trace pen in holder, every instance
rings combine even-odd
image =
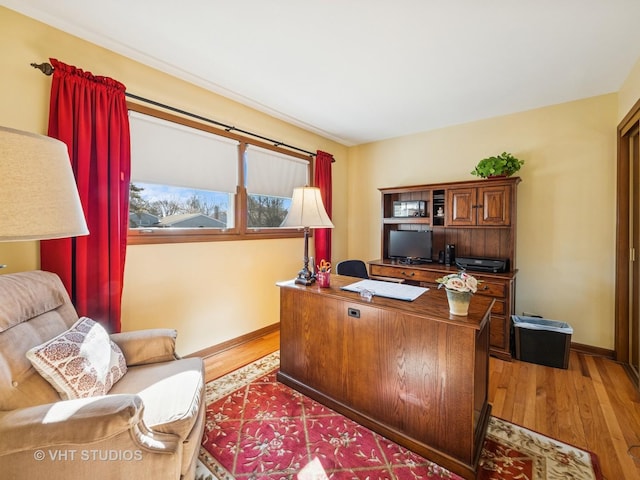
[[[317,267],[316,277],[318,286],[322,288],[326,288],[330,287],[330,276],[331,264],[323,259]]]

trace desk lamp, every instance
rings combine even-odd
[[[89,234],[82,208],[66,145],[62,142],[54,138],[0,126],[0,238],[0,242],[51,239]]]
[[[309,232],[311,228],[333,228],[334,226],[327,214],[321,198],[320,188],[315,187],[299,187],[294,189],[291,205],[287,216],[281,226],[283,227],[304,228],[304,264],[297,277],[294,283],[305,285],[310,285],[316,281],[315,275],[309,268],[308,242]]]

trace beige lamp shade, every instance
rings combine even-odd
[[[333,228],[334,226],[325,210],[321,196],[320,189],[316,187],[299,187],[294,189],[291,205],[287,216],[281,226],[286,227],[298,228],[302,227],[313,228]]]
[[[0,241],[40,240],[85,235],[89,233],[82,208],[66,145],[61,141],[45,136],[0,126]]]

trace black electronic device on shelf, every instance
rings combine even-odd
[[[460,268],[464,270],[468,270],[484,272],[499,273],[509,272],[509,260],[507,259],[484,258],[480,257],[456,257],[455,264]]]
[[[432,250],[433,234],[432,230],[416,231],[393,230],[389,232],[388,245],[388,257],[399,262],[405,262],[408,264],[418,264],[432,261]]]
[[[454,264],[455,264],[456,255],[455,254],[455,245],[453,244],[448,244],[445,246],[444,257],[444,262],[446,266],[450,266]]]

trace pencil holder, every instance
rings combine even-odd
[[[316,274],[318,285],[318,286],[322,288],[326,288],[330,287],[330,272],[326,272],[320,271],[316,273]]]

